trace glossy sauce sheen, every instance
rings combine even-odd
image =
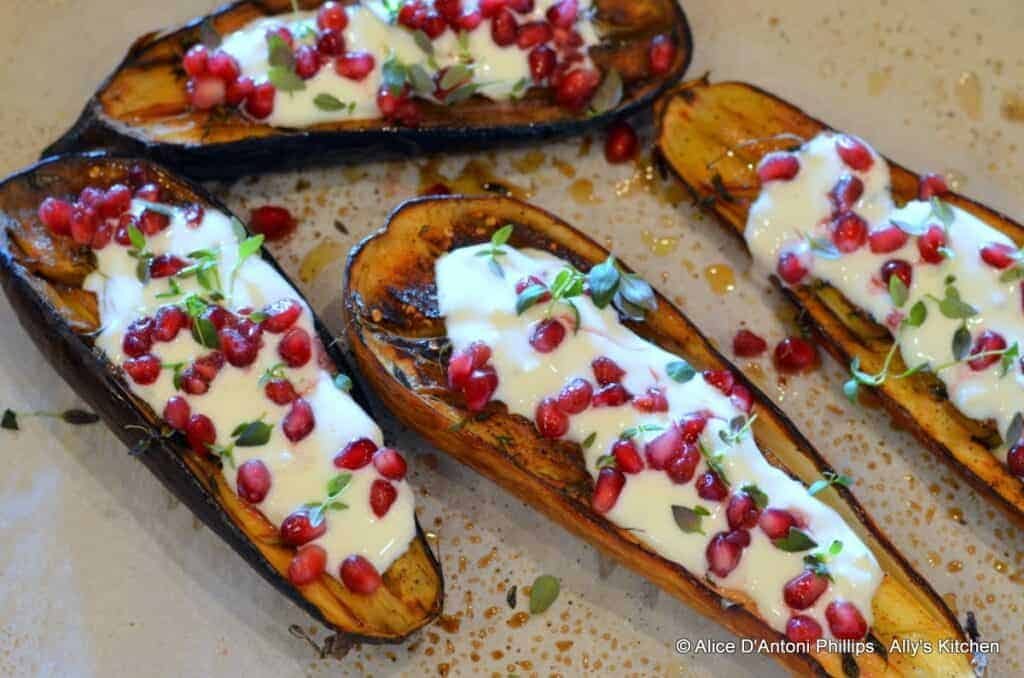
[[[265,122],[273,126],[296,127],[341,120],[375,118],[379,115],[376,98],[382,79],[382,66],[391,53],[405,65],[421,64],[431,76],[441,68],[463,62],[459,39],[452,29],[432,41],[434,62],[417,44],[412,31],[389,22],[387,13],[379,2],[365,2],[347,7],[349,22],[343,33],[347,51],[366,51],[375,57],[375,68],[360,82],[340,76],[330,64],[321,67],[315,76],[305,82],[305,89],[293,92],[277,92],[273,111]],[[520,81],[530,82],[528,52],[513,44],[501,48],[491,37],[490,22],[486,20],[468,34],[467,52],[473,61],[473,82],[483,85],[479,93],[493,99],[509,98]],[[252,78],[256,84],[267,81],[268,57],[266,32],[284,25],[295,35],[296,43],[307,42],[302,36],[316,32],[316,13],[299,11],[256,20],[225,37],[221,48],[237,60],[243,75]],[[576,28],[583,40],[582,53],[586,56],[588,47],[599,42],[593,23],[585,19],[590,6],[588,0],[581,0]],[[353,103],[355,107],[334,111],[321,110],[313,103],[317,95],[327,93],[346,104]],[[558,0],[537,0],[532,14],[516,16],[520,23],[543,20],[546,10]],[[463,2],[464,11],[471,11],[477,3]],[[584,65],[590,62],[585,56]]]
[[[733,489],[754,483],[768,496],[771,507],[791,510],[807,519],[807,531],[823,549],[836,540],[843,542],[842,552],[828,563],[835,580],[813,606],[802,613],[812,616],[827,630],[823,609],[838,598],[853,602],[870,624],[873,595],[883,576],[873,555],[832,509],[807,494],[806,488],[766,462],[750,434],[730,448],[717,434],[742,412],[699,374],[682,384],[667,376],[666,364],[680,359],[643,339],[621,324],[612,306],[600,310],[585,296],[573,298],[582,316],[579,332],[568,331],[562,344],[550,354],[540,354],[528,342],[532,324],[544,316],[547,304],[541,303],[517,317],[515,282],[532,274],[550,284],[567,263],[543,251],[503,249],[508,253],[500,258],[505,276],[499,278],[478,253],[484,245],[457,249],[437,261],[436,272],[439,306],[455,351],[479,340],[491,346],[500,385],[492,398],[505,402],[509,409],[532,420],[537,403],[546,396],[556,396],[564,384],[576,377],[594,380],[590,364],[595,357],[608,356],[627,372],[621,383],[632,393],[641,394],[655,383],[662,388],[670,404],[668,413],[643,413],[630,406],[591,408],[571,417],[566,439],[579,443],[596,433],[593,444],[584,450],[588,470],[596,479],[598,458],[608,453],[614,441],[628,428],[644,424],[663,427],[695,411],[708,410],[714,414],[700,440],[711,452],[724,451],[722,465]],[[620,497],[606,517],[618,526],[634,530],[634,535],[662,556],[677,563],[698,577],[708,574],[705,550],[711,535],[728,528],[724,502],[705,501],[697,496],[694,481],[675,485],[664,471],[647,469],[628,475]],[[786,552],[774,546],[764,532],[755,527],[737,568],[719,582],[723,587],[745,593],[756,603],[759,614],[776,630],[783,630],[791,613],[783,599],[783,585],[804,570],[803,553]],[[673,518],[672,505],[705,507],[711,514],[703,519],[703,534],[683,532]],[[659,435],[649,431],[634,439],[643,455],[643,442]],[[695,478],[708,468],[701,460]]]
[[[873,254],[867,245],[832,260],[815,254],[803,241],[801,233],[828,238],[827,225],[833,210],[827,194],[843,174],[855,174],[863,180],[865,191],[853,208],[868,224],[869,231],[893,219],[912,224],[924,223],[942,225],[936,217],[929,218],[931,204],[916,199],[897,209],[892,201],[888,163],[872,150],[874,161],[868,172],[854,172],[843,163],[835,151],[836,136],[824,132],[799,150],[800,172],[790,181],[768,181],[750,210],[745,237],[757,264],[767,270],[774,270],[780,251],[796,248],[807,263],[811,276],[828,282],[880,324],[893,328],[886,320],[896,307],[879,275],[882,264],[891,259],[903,259],[914,265],[908,300],[899,310],[906,312],[922,299],[927,307],[927,318],[920,327],[906,326],[894,333],[906,366],[941,365],[954,360],[952,337],[962,321],[944,316],[932,298],[944,298],[947,278],[951,275],[962,299],[974,307],[978,313],[965,321],[973,338],[985,330],[993,330],[1004,336],[1007,346],[1024,339],[1024,317],[1020,281],[1000,282],[1001,271],[985,263],[978,254],[983,246],[998,242],[1015,248],[1010,238],[964,211],[950,205],[954,218],[947,230],[947,246],[954,254],[936,265],[922,261],[916,238],[912,236],[901,249],[885,254]],[[998,363],[984,370],[974,371],[964,362],[938,372],[952,403],[963,413],[974,420],[995,420],[1002,434],[1024,404],[1024,377],[1016,360],[1004,377]]]
[[[187,398],[192,412],[206,414],[216,425],[218,446],[231,443],[230,433],[240,424],[260,418],[274,427],[269,442],[261,447],[234,447],[235,465],[240,466],[249,459],[261,459],[273,476],[269,494],[256,507],[276,526],[307,502],[325,500],[328,481],[342,472],[331,463],[337,452],[353,439],[367,437],[381,445],[381,430],[348,394],[334,386],[332,376],[318,366],[316,354],[304,367],[284,370],[296,390],[313,407],[316,425],[311,434],[295,444],[287,439],[279,424],[290,408],[269,401],[258,382],[266,370],[281,362],[276,348],[283,335],[264,332],[259,356],[251,366],[241,369],[225,363],[206,394],[196,396],[175,390],[172,369],[164,369],[155,384],[144,386],[129,382],[134,392],[159,414],[172,394]],[[327,531],[314,541],[327,551],[327,572],[335,576],[342,561],[351,554],[362,554],[382,573],[404,552],[415,535],[413,491],[406,481],[394,482],[398,497],[383,518],[376,518],[369,505],[370,484],[380,476],[372,463],[352,473],[351,482],[339,498],[349,506],[345,511],[326,511]],[[169,291],[167,279],[157,279],[143,285],[136,276],[136,260],[127,254],[128,249],[113,243],[95,252],[99,268],[86,279],[85,288],[98,295],[103,329],[95,341],[113,363],[123,363],[122,341],[126,328],[133,320],[181,299],[158,299],[155,295]],[[146,241],[153,254],[174,253],[183,256],[200,249],[218,250],[220,278],[227,286],[238,257],[238,242],[228,216],[208,209],[198,228],[187,226],[181,209],[176,208],[169,227]],[[301,299],[296,291],[271,266],[257,256],[249,257],[238,270],[235,284],[223,306],[232,310],[248,307],[258,310],[279,299]],[[165,365],[188,361],[211,352],[196,342],[186,327],[171,343],[154,342],[152,351]],[[296,325],[316,337],[311,310],[305,304]],[[230,487],[236,489],[236,470],[226,460],[221,473]],[[202,292],[194,276],[179,281],[182,293]],[[130,212],[138,215],[144,208],[134,199]]]

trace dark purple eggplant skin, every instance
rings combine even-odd
[[[154,425],[138,406],[128,386],[102,352],[73,330],[53,306],[32,287],[28,277],[32,275],[12,255],[8,246],[7,227],[15,219],[0,207],[0,283],[20,323],[49,363],[99,416],[129,450],[129,454],[143,463],[160,482],[276,589],[322,624],[340,632],[325,619],[318,608],[305,598],[273,568],[249,538],[231,519],[182,459],[188,447],[181,435]],[[83,172],[99,163],[122,163],[127,166],[142,165],[154,176],[173,184],[205,207],[232,214],[222,203],[199,186],[147,160],[100,152],[90,152],[45,159],[0,181],[0,196],[9,183],[23,181],[45,188],[47,169],[56,165],[79,164]],[[332,334],[314,312],[315,329],[333,364],[342,372],[352,375],[352,371]],[[435,556],[427,549],[431,562],[439,576],[438,612],[444,598],[442,570]],[[365,410],[369,401],[354,378],[351,395]],[[265,248],[260,256],[299,291]],[[389,640],[345,634],[355,641],[373,643],[400,642],[402,637]],[[417,519],[417,536],[423,540],[424,533]]]
[[[122,61],[101,84],[71,128],[42,152],[41,158],[96,149],[144,157],[196,180],[233,179],[246,175],[330,165],[413,157],[434,153],[469,152],[508,146],[516,147],[576,136],[602,129],[612,122],[647,110],[656,99],[683,77],[692,60],[693,39],[689,23],[681,6],[676,2],[673,36],[684,57],[682,64],[655,88],[608,111],[588,117],[567,116],[560,121],[514,125],[497,125],[479,127],[437,126],[419,128],[398,126],[356,131],[330,131],[282,129],[280,134],[221,143],[177,144],[158,142],[136,133],[128,126],[105,119],[97,96],[123,66],[133,61],[155,33],[144,36],[134,43]],[[241,2],[236,2],[222,7],[206,17],[200,17],[173,31],[173,35],[195,30],[206,20],[229,11]]]

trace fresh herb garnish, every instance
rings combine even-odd
[[[56,419],[73,426],[91,425],[100,421],[100,417],[95,413],[81,409],[74,408],[57,412],[42,411],[24,412],[19,413],[11,409],[5,409],[0,417],[0,429],[14,431],[20,431],[19,417],[32,417]]]
[[[596,431],[590,433],[583,441],[581,445],[583,449],[589,449],[593,444],[595,442],[597,433]]]
[[[797,552],[809,550],[818,545],[807,533],[795,527],[790,526],[788,534],[784,537],[773,539],[773,544],[780,549],[789,552]]]
[[[686,360],[680,359],[668,363],[666,366],[666,373],[670,378],[679,383],[688,383],[696,374],[696,370]]]
[[[806,566],[817,575],[825,577],[832,581],[832,576],[827,566],[828,562],[842,551],[843,547],[843,543],[838,540],[834,540],[827,550],[821,551],[805,555],[803,559]]]
[[[605,308],[610,302],[626,318],[637,321],[643,320],[646,312],[657,310],[657,301],[651,286],[636,274],[627,273],[622,270],[614,256],[610,255],[605,261],[592,267],[586,278],[592,301],[599,308]]]
[[[597,469],[602,469],[607,467],[614,468],[618,465],[616,459],[613,455],[606,454],[599,457],[596,462],[595,465]]]
[[[832,471],[824,471],[823,478],[816,481],[809,486],[807,491],[809,495],[813,496],[829,486],[838,485],[849,488],[852,484],[854,480],[848,476],[842,474],[838,474]]]
[[[293,71],[279,66],[272,66],[268,68],[267,77],[271,84],[279,91],[291,93],[297,91],[305,90],[305,81]]]
[[[698,443],[698,448],[706,464],[719,478],[727,487],[731,484],[728,479],[723,465],[724,451],[711,452],[703,443]]]
[[[558,597],[560,589],[560,584],[558,579],[550,575],[540,575],[534,581],[531,587],[530,596],[530,610],[531,614],[538,614],[542,613],[548,609]]]
[[[321,502],[310,502],[304,506],[309,512],[309,519],[311,524],[316,525],[322,521],[324,514],[327,510],[337,511],[349,509],[348,505],[338,499],[350,484],[352,473],[345,472],[337,475],[330,479],[326,486],[326,498]]]
[[[352,114],[356,106],[356,101],[346,102],[340,100],[336,97],[328,93],[320,93],[314,99],[314,105],[321,110],[331,112],[343,110],[347,109],[348,114]]]
[[[746,484],[741,487],[741,491],[745,493],[752,498],[757,508],[762,509],[766,508],[768,506],[769,500],[768,496],[755,484]]]
[[[660,425],[650,424],[641,424],[636,426],[627,428],[620,434],[619,438],[623,440],[628,440],[638,436],[644,433],[656,432],[664,430],[664,427]]]
[[[148,283],[150,279],[150,268],[154,255],[148,248],[146,239],[143,233],[134,224],[130,224],[127,230],[130,243],[130,247],[127,251],[128,256],[137,259],[136,274],[138,280],[144,284]]]
[[[702,518],[710,515],[710,513],[704,506],[696,505],[692,508],[679,505],[672,505],[671,509],[675,522],[682,532],[687,533],[697,533],[704,535],[705,533],[702,527]]]
[[[264,235],[260,234],[246,239],[239,244],[237,259],[231,275],[231,291],[233,291],[236,278],[242,266],[246,260],[259,251],[264,242]]]
[[[750,431],[752,425],[757,418],[757,413],[749,417],[742,415],[733,418],[729,423],[729,428],[727,432],[724,428],[719,430],[719,437],[726,445],[733,446],[738,444]]]
[[[1021,412],[1017,412],[1013,416],[1004,436],[1003,444],[1010,448],[1019,441],[1024,430],[1024,416]]]
[[[501,247],[508,242],[514,227],[511,223],[506,225],[498,229],[492,234],[489,247],[477,252],[476,256],[484,257],[488,257],[488,264],[492,271],[500,277],[504,278],[504,271],[497,258],[505,255],[506,251]]]

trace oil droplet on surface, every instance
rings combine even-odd
[[[656,256],[667,256],[676,250],[679,241],[678,237],[670,236],[658,236],[646,229],[641,232],[641,237],[644,243],[652,254]]]
[[[564,176],[570,179],[576,177],[576,170],[573,165],[559,158],[552,158],[552,165]]]
[[[715,294],[720,295],[725,295],[735,289],[735,277],[733,271],[728,265],[722,264],[714,264],[707,266],[704,270],[704,275],[710,287]]]
[[[534,150],[528,152],[520,158],[514,159],[511,163],[513,168],[520,173],[531,173],[537,170],[544,162],[546,158],[546,154],[538,150]]]
[[[953,169],[947,169],[942,173],[951,191],[956,192],[961,192],[966,187],[968,180],[967,176],[961,172]]]
[[[962,561],[958,560],[951,560],[947,565],[947,571],[951,573],[956,573],[962,571],[964,565]]]
[[[322,240],[317,244],[303,257],[299,271],[299,278],[304,283],[310,283],[317,278],[323,269],[334,261],[344,258],[345,254],[345,246],[333,240]]]
[[[979,120],[982,116],[982,93],[980,80],[975,72],[963,72],[957,79],[954,85],[954,95],[961,109],[970,120]]]
[[[525,612],[518,612],[508,619],[505,624],[512,628],[518,628],[524,625],[529,618],[529,614]]]
[[[593,192],[594,186],[592,180],[582,178],[576,180],[570,185],[569,190],[570,195],[577,204],[597,204],[602,202]]]

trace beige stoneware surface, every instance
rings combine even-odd
[[[777,675],[779,667],[763,656],[676,654],[675,638],[730,639],[729,635],[529,510],[522,503],[425,445],[378,409],[384,429],[410,455],[423,526],[436,533],[447,580],[447,619],[403,646],[358,647],[342,662],[319,659],[286,629],[297,622],[319,640],[325,633],[194,520],[103,427],[72,428],[45,420],[26,420],[20,434],[0,433],[4,467],[0,487],[0,675],[463,675]],[[686,6],[698,47],[690,76],[710,70],[715,79],[747,79],[784,96],[834,125],[857,132],[911,168],[945,171],[959,189],[1019,218],[1024,217],[1024,4],[1007,0],[868,0],[860,4],[833,0],[690,0]],[[974,609],[982,634],[1003,644],[991,661],[991,675],[1021,675],[1024,540],[946,468],[877,412],[852,407],[840,396],[841,370],[832,360],[813,375],[780,380],[767,358],[741,364],[838,468],[856,478],[856,493],[959,615]],[[510,180],[534,200],[605,242],[684,308],[714,339],[726,346],[742,322],[775,342],[791,329],[789,311],[767,284],[748,275],[749,261],[729,238],[644,167],[606,165],[598,144],[577,139],[550,146],[477,155],[477,168]],[[26,165],[73,120],[84,100],[137,34],[208,11],[207,1],[5,0],[0,4],[0,172]],[[300,234],[272,249],[336,332],[343,259],[351,245],[381,224],[388,211],[436,171],[454,179],[471,158],[461,155],[430,166],[425,159],[264,177],[211,187],[242,215],[266,202],[288,205],[302,221]],[[53,410],[81,404],[30,344],[5,301],[0,303],[0,409]],[[542,572],[561,577],[563,593],[548,613],[522,622],[506,602],[507,587],[527,585]]]

